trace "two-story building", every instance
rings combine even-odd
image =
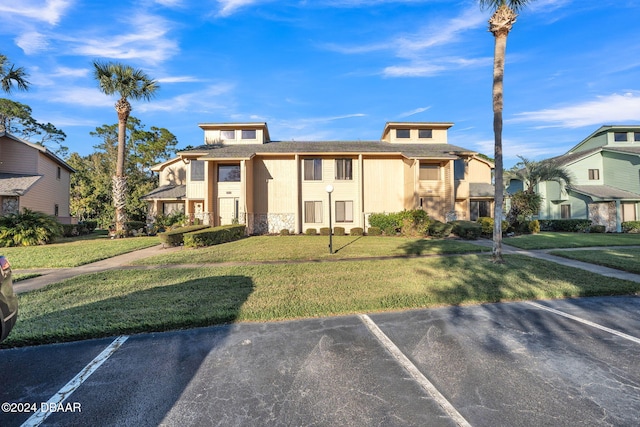
[[[0,132],[0,215],[16,213],[25,208],[54,216],[62,223],[73,223],[70,213],[70,179],[73,168],[45,147],[28,142],[8,133]]]
[[[369,214],[420,208],[426,210],[431,217],[443,221],[454,219],[474,219],[480,216],[490,216],[493,202],[492,163],[474,152],[448,143],[447,132],[453,123],[395,122],[385,124],[380,141],[272,141],[266,123],[204,123],[199,125],[204,131],[204,144],[194,149],[179,152],[177,157],[154,167],[160,178],[160,187],[144,197],[150,204],[150,217],[182,210],[192,221],[198,218],[207,224],[219,225],[237,222],[246,224],[250,234],[278,233],[282,228],[298,234],[309,228],[329,227],[330,208],[334,226],[342,226],[348,231],[355,227],[367,228]],[[331,189],[331,207],[327,189]]]
[[[602,126],[562,156],[551,159],[564,167],[573,176],[571,188],[564,188],[555,182],[543,182],[537,186],[536,191],[543,196],[543,204],[539,215],[540,219],[591,219],[594,224],[604,225],[607,232],[621,232],[621,222],[637,220],[640,200],[640,126],[609,125]]]

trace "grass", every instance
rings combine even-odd
[[[98,235],[91,238],[77,238],[64,240],[60,243],[46,245],[26,247],[12,247],[0,248],[0,253],[8,258],[14,270],[41,268],[59,268],[79,266],[136,250],[158,245],[160,241],[158,237],[141,237],[121,239],[111,239],[104,235]]]
[[[621,246],[640,245],[640,234],[627,234],[575,233],[543,232],[544,233],[517,236],[503,239],[504,244],[516,247],[522,249],[528,249],[532,250],[537,249],[570,248],[612,246]]]
[[[134,262],[138,265],[203,264],[226,262],[261,261],[294,261],[380,257],[437,254],[469,253],[487,251],[491,249],[458,240],[436,240],[409,238],[378,237],[370,236],[361,237],[353,236],[333,236],[334,254],[329,254],[327,236],[295,236],[257,236],[225,244],[195,250],[186,249],[141,260]]]
[[[425,258],[400,258],[319,263],[263,264],[221,267],[118,270],[79,277],[19,296],[20,319],[3,347],[30,345],[116,335],[213,325],[237,321],[269,321],[441,306],[505,301],[635,293],[640,291],[640,284],[611,278],[604,281],[598,275],[523,256],[507,256],[505,265],[493,265],[487,255],[472,254],[464,256]]]
[[[550,253],[554,255],[617,269],[637,274],[640,274],[640,248],[628,248],[604,249],[596,250],[560,251],[551,251]]]

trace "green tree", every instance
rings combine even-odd
[[[519,155],[520,161],[504,174],[505,184],[514,179],[520,180],[526,187],[525,192],[531,194],[535,193],[535,187],[540,183],[546,181],[553,181],[558,183],[562,186],[570,186],[572,183],[572,175],[565,167],[552,160],[537,161],[533,161]]]
[[[56,237],[62,234],[62,227],[54,216],[48,215],[41,212],[37,212],[24,208],[23,212],[0,216],[0,246],[8,247],[11,246],[34,246],[49,243]]]
[[[489,20],[489,31],[493,34],[495,42],[494,47],[493,88],[492,92],[494,117],[493,122],[495,149],[495,179],[494,208],[493,261],[499,263],[505,262],[502,255],[502,225],[504,196],[503,187],[498,184],[503,182],[503,163],[502,140],[503,118],[503,84],[507,37],[516,21],[518,11],[533,0],[479,0],[480,7],[493,10],[493,14]]]
[[[124,231],[126,219],[127,187],[127,177],[125,173],[126,151],[126,134],[127,122],[132,109],[129,99],[141,100],[139,99],[149,100],[153,97],[159,88],[158,83],[149,77],[142,71],[120,63],[105,63],[94,60],[94,76],[97,81],[101,91],[107,95],[119,94],[120,98],[114,105],[118,116],[118,145],[116,167],[116,172],[113,178],[113,199],[115,207],[115,216],[116,232],[120,233]]]
[[[5,55],[0,54],[0,86],[5,93],[10,93],[15,85],[20,90],[26,91],[29,87],[30,83],[27,79],[28,75],[23,67],[16,68],[15,65],[10,63]]]

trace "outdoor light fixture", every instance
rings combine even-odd
[[[330,184],[326,186],[325,190],[326,190],[328,194],[329,204],[329,253],[331,254],[333,253],[332,244],[332,226],[331,205],[331,194],[335,188]]]

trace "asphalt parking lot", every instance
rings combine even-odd
[[[0,370],[2,379],[0,425],[111,426],[454,426],[638,426],[640,417],[640,296],[494,304],[269,323],[248,323],[155,334],[145,334],[88,341],[4,350],[0,350]]]

